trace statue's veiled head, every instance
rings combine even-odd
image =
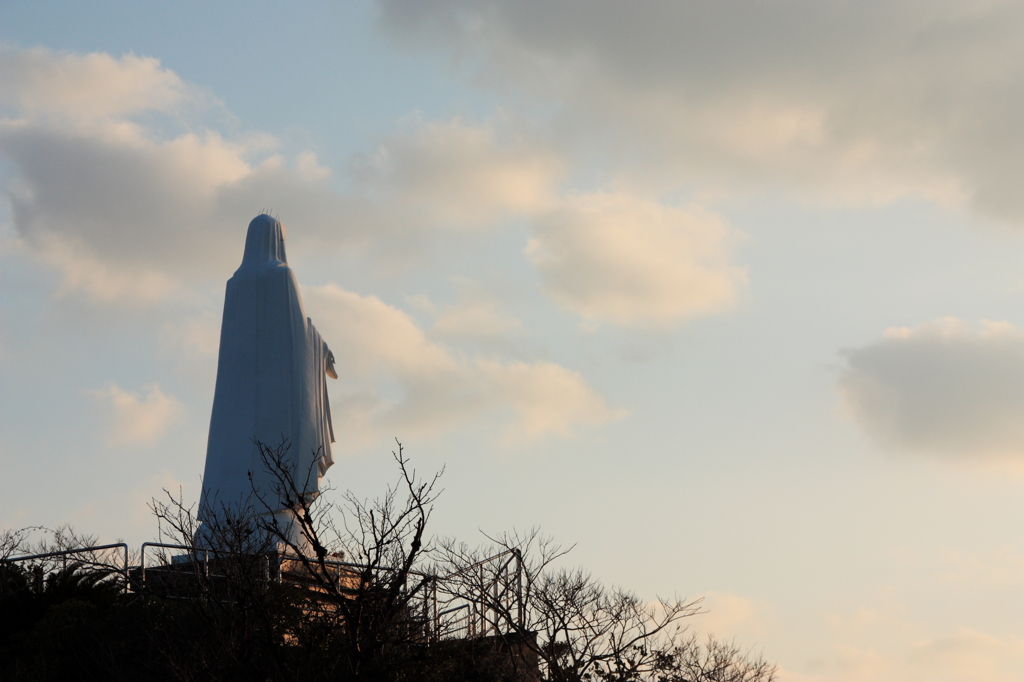
[[[265,214],[261,214],[252,220],[249,224],[241,267],[263,267],[280,263],[287,264],[284,239],[285,235],[285,228],[277,219]]]

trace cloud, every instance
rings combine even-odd
[[[620,192],[583,195],[566,198],[559,207],[542,214],[534,221],[534,233],[525,252],[543,278],[545,291],[557,302],[590,321],[655,326],[730,309],[746,283],[746,271],[730,264],[733,236],[720,218],[699,209],[667,206]]]
[[[269,144],[261,136],[240,142],[228,141],[215,132],[187,133],[167,140],[124,118],[71,122],[25,117],[0,120],[0,154],[10,162],[14,176],[5,186],[17,234],[29,250],[64,273],[62,292],[83,291],[100,300],[123,299],[150,302],[166,297],[187,282],[216,271],[218,280],[238,262],[246,220],[268,203],[309,224],[312,232],[334,226],[343,203],[330,189],[310,154],[300,155],[289,165],[279,156],[269,156],[255,166],[250,161]]]
[[[540,273],[546,294],[590,323],[657,326],[730,309],[745,283],[745,273],[730,263],[733,235],[720,219],[696,207],[679,208],[620,192],[560,195],[566,162],[506,116],[475,126],[460,120],[424,122],[412,117],[368,155],[357,156],[347,171],[350,190],[338,191],[331,172],[308,150],[286,158],[267,134],[232,140],[208,128],[173,136],[143,124],[136,114],[155,110],[183,122],[177,111],[210,99],[150,58],[7,50],[0,61],[11,90],[5,96],[15,115],[0,119],[0,153],[14,171],[4,186],[21,246],[63,274],[57,295],[83,293],[94,300],[149,305],[222,281],[238,262],[245,225],[260,207],[270,206],[296,229],[289,240],[293,251],[322,254],[355,249],[381,260],[412,249],[426,234],[438,237],[463,229],[493,229],[509,218],[525,218],[533,230],[526,254]],[[437,333],[451,338],[515,323],[496,314],[486,301],[467,302],[438,321]],[[61,90],[67,77],[96,84],[96,97],[111,100],[79,111],[76,92]]]
[[[758,608],[753,600],[731,593],[724,593],[710,592],[705,595],[702,610],[708,612],[701,615],[701,628],[721,637],[733,635],[736,629],[750,623],[757,616]]]
[[[174,397],[163,393],[156,383],[144,388],[145,395],[126,392],[111,382],[106,388],[92,392],[95,396],[107,402],[110,409],[109,431],[107,441],[113,447],[152,446],[165,434],[167,430],[182,414],[182,404]]]
[[[859,606],[847,614],[827,613],[817,624],[817,632],[824,638],[809,642],[805,658],[793,657],[779,673],[779,679],[797,682],[1008,682],[1020,679],[1020,668],[1024,660],[1024,640],[1015,634],[1011,624],[1000,631],[981,631],[958,622],[958,616],[950,610],[945,620],[934,616],[918,619],[908,616],[908,605],[897,591],[888,590],[886,597],[874,599],[869,607]],[[1005,594],[993,589],[990,594]]]
[[[1009,673],[1024,663],[1024,639],[1013,636],[1001,637],[961,626],[955,631],[944,636],[922,639],[914,644],[909,657],[912,662],[923,664],[948,674],[952,679],[977,680],[992,680],[1013,679],[1013,675]]]
[[[476,283],[464,278],[453,278],[459,297],[458,303],[439,314],[431,302],[424,298],[416,300],[426,312],[437,315],[431,330],[432,335],[451,341],[474,342],[486,345],[505,346],[509,337],[519,335],[522,331],[522,324],[520,320],[503,314],[499,311],[501,303]]]
[[[437,434],[474,419],[486,417],[497,418],[507,424],[506,440],[531,439],[549,434],[570,435],[574,426],[599,424],[619,417],[579,374],[551,362],[504,362],[464,357],[431,340],[408,315],[373,296],[361,296],[332,285],[303,289],[303,295],[308,311],[334,352],[339,370],[341,400],[331,400],[336,421],[363,443],[400,434]]]
[[[386,255],[421,235],[453,228],[492,227],[504,217],[534,210],[549,203],[562,168],[560,159],[506,124],[500,136],[492,124],[473,126],[456,119],[445,122],[407,121],[403,130],[385,139],[372,154],[358,156],[346,171],[351,191],[338,192],[332,174],[308,149],[289,157],[275,152],[279,144],[265,133],[232,140],[213,130],[191,125],[183,110],[208,106],[212,99],[152,59],[101,54],[77,55],[9,48],[0,51],[1,102],[10,114],[0,120],[0,154],[12,170],[4,186],[17,236],[28,250],[64,274],[60,294],[83,292],[97,300],[150,304],[176,294],[191,283],[221,280],[237,263],[246,222],[262,207],[271,207],[285,222],[297,226],[289,245],[318,253],[344,247],[368,247]],[[140,113],[165,115],[171,125],[153,126]],[[176,135],[166,133],[176,127],[188,130]]]
[[[420,123],[411,130],[392,135],[381,143],[373,155],[360,157],[356,166],[356,177],[359,188],[380,203],[400,203],[409,214],[408,218],[414,222],[426,219],[449,226],[459,227],[489,225],[504,214],[530,212],[551,201],[554,184],[562,172],[563,161],[522,135],[499,141],[493,125],[471,126],[458,119],[449,121]]]
[[[449,53],[456,67],[479,86],[532,99],[552,114],[552,130],[576,149],[598,144],[663,186],[689,182],[732,188],[781,184],[802,195],[850,202],[883,201],[918,194],[943,202],[969,202],[986,214],[1017,220],[1024,218],[1024,199],[1017,189],[1024,181],[1024,133],[1018,123],[1024,113],[1024,6],[1014,2],[946,0],[925,5],[909,0],[880,3],[822,3],[809,0],[782,3],[694,2],[619,3],[614,0],[558,2],[494,0],[433,0],[412,5],[396,0],[382,0],[382,26],[399,42]]]
[[[580,424],[595,425],[624,416],[623,410],[609,410],[604,399],[594,392],[580,374],[550,362],[517,362],[505,364],[492,361],[476,360],[474,369],[482,379],[487,402],[496,406],[506,404],[518,417],[506,433],[506,442],[529,440],[550,433],[571,436],[571,427]]]
[[[797,682],[861,682],[867,680],[883,682],[1009,682],[1019,679],[1019,667],[1024,658],[1024,640],[1014,636],[1000,637],[961,626],[950,633],[939,636],[923,638],[905,648],[893,649],[889,646],[875,647],[850,644],[835,644],[819,659],[814,667],[827,672],[816,674],[802,674],[789,670],[781,670],[780,678]]]
[[[221,318],[212,311],[204,310],[196,317],[187,319],[169,320],[162,323],[159,334],[162,353],[184,359],[213,359],[217,357],[219,347]]]
[[[912,328],[887,329],[881,341],[844,352],[847,364],[837,384],[847,410],[862,428],[882,446],[892,450],[917,451],[965,457],[993,458],[1020,457],[1024,450],[1024,331],[1005,323],[984,322],[979,330],[956,318],[944,318]]]
[[[462,301],[457,305],[446,312],[436,320],[432,329],[432,333],[442,337],[457,339],[500,339],[522,330],[521,320],[501,315],[498,311],[498,303],[492,299],[480,297]]]
[[[58,52],[39,47],[23,50],[0,46],[0,106],[14,107],[17,111],[40,115],[74,116],[78,120],[137,114],[149,110],[167,111],[203,95],[193,86],[189,86],[170,70],[161,67],[159,60],[130,54],[117,58],[104,53],[76,54]]]

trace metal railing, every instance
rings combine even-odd
[[[410,603],[412,617],[422,625],[424,638],[434,642],[444,639],[468,639],[505,634],[511,629],[524,627],[526,614],[523,596],[523,572],[522,555],[518,549],[509,549],[443,576],[409,570],[407,577],[414,576],[421,581],[421,595]],[[191,564],[193,578],[216,579],[227,577],[217,569],[217,556],[238,553],[172,543],[146,542],[141,544],[138,565],[132,566],[128,544],[121,542],[0,559],[0,564],[60,559],[63,569],[67,569],[69,557],[93,554],[114,549],[123,551],[123,561],[119,567],[113,562],[91,557],[77,564],[110,570],[122,577],[124,592],[148,592],[147,576],[158,570],[162,576],[190,577],[182,568]],[[351,577],[368,571],[393,572],[399,569],[371,566],[331,559],[322,560],[276,552],[261,555],[263,580],[281,582],[285,573],[286,562],[293,561],[304,567],[323,565],[337,570],[340,577],[347,571]],[[148,553],[153,549],[182,551],[190,558],[179,567],[165,554],[154,565],[148,562]]]
[[[21,562],[32,561],[44,562],[50,559],[60,559],[61,569],[66,571],[68,567],[68,557],[79,555],[88,555],[103,551],[118,549],[123,550],[123,565],[118,569],[112,562],[91,558],[77,561],[77,565],[104,569],[120,575],[123,580],[123,590],[129,590],[130,555],[127,543],[116,543],[60,550],[30,555],[24,555],[0,559],[0,563],[16,564]],[[42,564],[38,568],[42,569]]]
[[[432,594],[433,604],[433,620],[436,624],[438,638],[473,638],[504,634],[511,626],[520,630],[524,628],[526,615],[522,589],[523,577],[522,555],[518,549],[509,549],[448,574],[434,578]]]

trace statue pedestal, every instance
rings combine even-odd
[[[267,513],[257,515],[251,511],[247,513],[228,514],[211,522],[201,522],[192,540],[195,547],[219,551],[250,553],[276,552],[280,554],[300,554],[308,556],[315,556],[312,543],[303,531],[302,525],[294,511],[289,508],[271,514]]]
[[[315,556],[312,543],[303,531],[301,523],[293,510],[288,509],[279,511],[274,514],[274,521],[282,537],[275,538],[278,551],[283,554],[298,553],[307,556]]]

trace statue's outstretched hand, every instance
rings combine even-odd
[[[325,369],[327,376],[333,379],[338,379],[338,375],[335,369],[334,365],[335,359],[333,353],[329,349],[326,360],[326,369]]]

